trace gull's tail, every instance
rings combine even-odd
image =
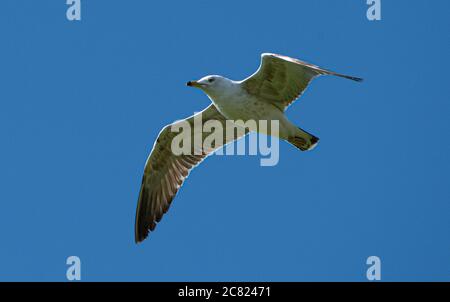
[[[300,128],[299,127],[297,133],[293,136],[289,137],[287,141],[302,151],[307,151],[311,150],[315,148],[319,141],[319,138],[307,132]]]

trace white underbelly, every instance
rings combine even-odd
[[[283,113],[276,107],[270,104],[255,98],[246,98],[238,101],[234,100],[224,100],[220,102],[213,101],[218,109],[228,120],[237,121],[242,121],[249,126],[253,124],[258,127],[250,130],[283,138],[287,137],[291,131],[292,124],[287,120]],[[278,128],[275,133],[272,129],[273,126]],[[274,123],[277,123],[276,127]]]
[[[235,100],[224,100],[219,102],[213,101],[219,110],[227,119],[234,120],[255,120],[266,119],[270,118],[271,112],[273,106],[267,103],[256,100],[258,99],[248,98],[243,99]]]

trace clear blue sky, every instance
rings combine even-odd
[[[67,22],[65,0],[2,0],[0,4],[0,153],[0,280],[65,280],[67,256],[81,257],[83,281],[136,280],[175,280],[364,281],[367,256],[376,255],[382,259],[382,280],[450,280],[450,168],[449,7],[449,1],[382,1],[382,21],[370,23],[366,18],[366,0],[333,1],[329,0],[272,2],[226,1],[82,1],[82,22]],[[185,87],[185,82],[209,74],[221,74],[233,79],[242,79],[257,69],[261,52],[274,52],[296,57],[327,68],[365,78],[363,84],[329,76],[316,79],[300,101],[291,106],[288,115],[298,125],[322,138],[318,148],[304,154],[286,143],[280,145],[280,163],[274,167],[261,167],[256,156],[212,157],[192,173],[154,234],[141,245],[134,245],[133,229],[136,203],[144,162],[162,126],[208,106],[209,100],[201,92]]]

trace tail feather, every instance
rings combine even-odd
[[[299,128],[300,132],[299,132],[294,136],[292,136],[288,138],[288,142],[290,143],[302,151],[308,151],[314,149],[317,145],[319,141],[319,138]]]

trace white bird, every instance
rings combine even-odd
[[[251,76],[241,81],[234,81],[218,75],[207,76],[197,81],[189,81],[187,85],[201,89],[213,103],[201,112],[203,123],[212,120],[218,120],[226,130],[225,121],[250,120],[277,120],[279,124],[279,137],[303,151],[310,150],[315,147],[320,139],[296,126],[288,120],[284,113],[287,107],[303,93],[311,80],[320,75],[332,75],[358,81],[363,79],[337,73],[288,57],[269,53],[261,54],[261,63],[259,69]],[[171,150],[171,141],[177,134],[169,129],[179,121],[163,128],[159,135],[147,160],[144,171],[137,207],[135,225],[135,242],[142,242],[156,226],[168,209],[175,195],[192,168],[199,164],[204,158],[222,146],[230,142],[225,134],[223,142],[219,142],[209,150],[203,150],[200,154],[184,155],[175,155]],[[195,115],[183,120],[193,125]],[[191,136],[194,137],[194,131],[200,130],[193,126]],[[204,133],[202,129],[201,137],[206,137],[210,133]]]

